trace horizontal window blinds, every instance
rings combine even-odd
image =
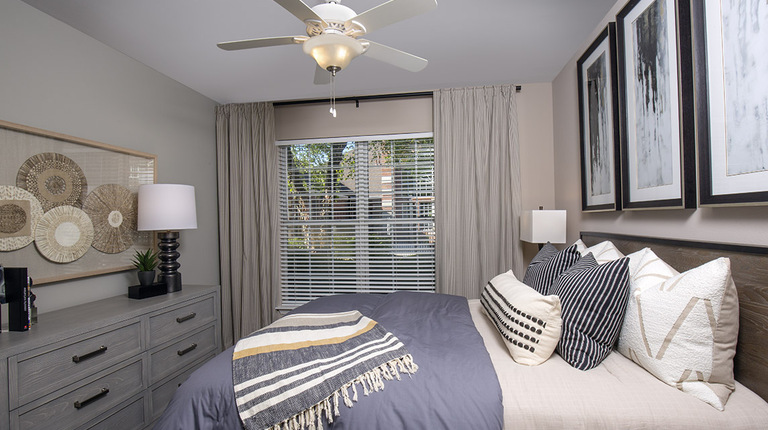
[[[290,308],[324,295],[361,292],[380,293],[404,290],[433,292],[435,287],[434,170],[434,145],[431,135],[391,136],[378,139],[282,144],[280,151],[281,203],[281,277],[282,307]]]

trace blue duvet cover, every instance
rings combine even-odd
[[[387,295],[358,294],[333,296],[319,299],[297,308],[294,312],[322,313],[355,310],[376,321],[399,338],[410,352],[419,369],[411,378],[403,374],[403,381],[386,381],[384,390],[360,397],[353,407],[340,406],[340,414],[328,428],[335,429],[501,429],[503,425],[503,411],[501,390],[489,356],[483,342],[472,321],[466,299],[462,297],[427,293],[399,292]],[[192,374],[181,386],[156,425],[154,429],[242,429],[233,395],[232,368],[232,347],[217,356]]]

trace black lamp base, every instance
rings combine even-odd
[[[160,271],[158,278],[159,283],[166,283],[168,293],[182,290],[181,275],[177,270],[181,265],[176,261],[180,255],[176,250],[179,246],[177,240],[179,236],[179,232],[175,231],[165,231],[157,234],[160,241],[158,245],[160,249],[158,256],[161,261],[158,267]]]

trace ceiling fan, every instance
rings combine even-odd
[[[318,65],[315,75],[315,84],[325,84],[331,82],[336,73],[346,67],[356,56],[363,55],[414,72],[420,71],[426,67],[427,60],[382,44],[358,38],[377,29],[428,11],[437,6],[437,0],[390,0],[359,14],[348,7],[340,4],[340,0],[330,0],[312,7],[300,0],[276,0],[274,1],[305,23],[307,36],[289,36],[261,38],[217,43],[218,48],[229,51],[282,45],[301,44],[305,53],[313,57]]]

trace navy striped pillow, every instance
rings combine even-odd
[[[616,341],[623,322],[629,296],[629,259],[625,257],[599,266],[590,252],[559,277],[552,286],[551,294],[555,294],[560,297],[562,309],[562,334],[557,350],[564,360],[580,370],[588,370],[598,365],[607,357]]]
[[[523,282],[541,294],[546,295],[550,295],[550,289],[555,280],[564,272],[580,259],[581,257],[575,244],[559,252],[551,243],[547,242],[533,259],[529,265],[523,278]]]

